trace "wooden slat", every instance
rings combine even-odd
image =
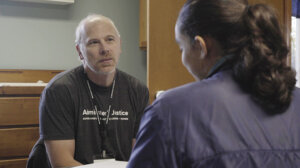
[[[0,100],[0,126],[21,125],[28,125],[39,124],[39,116],[38,109],[39,101],[39,97],[4,97],[6,98],[1,97]]]
[[[0,159],[12,157],[28,157],[29,154],[32,148],[38,139],[39,137],[39,128],[37,127],[32,127],[28,128],[16,128],[0,129]]]
[[[16,159],[4,160],[0,160],[0,168],[24,168],[26,167],[27,159],[29,158],[23,158],[21,159]]]
[[[6,96],[7,95],[40,95],[43,90],[46,87],[44,86],[0,86],[0,95]]]
[[[15,70],[5,69],[1,69],[0,72],[0,82],[36,82],[40,80],[46,83],[48,83],[50,79],[51,79],[57,74],[63,71],[61,70]]]

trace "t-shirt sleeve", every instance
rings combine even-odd
[[[138,103],[137,104],[137,113],[135,122],[134,127],[134,137],[132,138],[135,138],[138,131],[141,119],[144,113],[145,108],[149,105],[149,92],[147,87],[143,85],[141,85],[139,89],[140,89],[137,100],[140,102]]]
[[[51,87],[47,87],[43,92],[40,99],[39,114],[40,112],[40,136],[46,140],[55,140],[70,139],[74,139],[74,112],[73,114],[74,108],[73,103],[71,97],[70,91],[68,90],[67,86],[61,85],[52,85]]]

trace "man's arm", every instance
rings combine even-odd
[[[141,94],[138,95],[141,96],[137,99],[141,101],[140,103],[139,101],[139,107],[137,111],[138,113],[135,125],[134,132],[134,136],[132,140],[132,148],[133,148],[136,142],[136,135],[138,131],[140,123],[140,121],[144,113],[145,108],[149,105],[149,91],[147,87],[145,85],[144,89],[143,86],[142,89]],[[140,85],[142,86],[144,85]]]
[[[72,167],[82,165],[82,164],[74,159],[75,145],[75,141],[74,139],[72,140],[46,140],[44,141],[46,148],[51,164],[53,168],[64,167]]]

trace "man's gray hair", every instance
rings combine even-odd
[[[104,21],[109,21],[112,25],[116,31],[118,36],[120,37],[120,34],[118,30],[115,25],[111,19],[102,15],[96,14],[92,14],[88,15],[88,16],[81,20],[76,29],[75,36],[76,36],[75,40],[75,44],[78,45],[81,43],[82,39],[82,38],[84,27],[87,22],[97,20],[102,21],[106,20]]]

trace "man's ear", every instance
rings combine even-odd
[[[77,43],[76,48],[76,49],[78,53],[80,60],[83,60],[84,59],[80,49],[80,47]]]
[[[194,40],[195,44],[194,44],[196,48],[198,48],[200,51],[200,57],[201,59],[205,58],[205,57],[207,54],[207,48],[204,38],[200,37],[202,36],[196,35],[198,36],[195,36]]]

